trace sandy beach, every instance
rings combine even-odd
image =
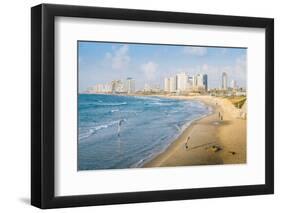
[[[225,98],[219,98],[208,96],[196,96],[192,97],[186,96],[169,96],[169,98],[186,99],[198,100],[213,108],[213,113],[205,117],[191,123],[176,140],[172,142],[170,146],[163,152],[147,163],[142,167],[160,167],[177,166],[200,165],[231,164],[237,164],[246,163],[246,128],[247,120],[242,118],[240,110],[237,108]]]

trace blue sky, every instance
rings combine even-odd
[[[243,48],[228,48],[208,47],[173,45],[139,44],[100,42],[92,42],[78,41],[79,87],[80,92],[97,83],[105,83],[118,79],[123,80],[130,76],[136,80],[136,89],[143,89],[145,83],[152,84],[158,84],[163,89],[164,78],[183,71],[190,75],[201,73],[208,74],[208,83],[210,88],[220,87],[222,72],[227,72],[229,81],[236,80],[239,86],[246,87],[246,82],[247,70],[246,61],[247,49]]]

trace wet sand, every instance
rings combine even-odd
[[[239,109],[235,108],[227,99],[211,97],[212,96],[197,96],[193,97],[179,96],[173,96],[168,98],[170,98],[198,100],[213,108],[213,113],[199,120],[192,122],[190,126],[184,130],[182,134],[163,152],[147,163],[142,167],[162,167],[177,166],[200,165],[232,164],[246,163],[246,126],[247,120],[239,118]]]

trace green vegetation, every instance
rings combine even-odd
[[[236,107],[240,109],[241,109],[245,102],[247,98],[244,96],[230,96],[232,97],[227,97],[228,100]]]

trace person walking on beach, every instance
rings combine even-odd
[[[220,117],[221,115],[219,111],[218,115],[220,119]]]
[[[190,136],[189,135],[185,144],[185,149],[188,149],[188,141],[190,140]]]

